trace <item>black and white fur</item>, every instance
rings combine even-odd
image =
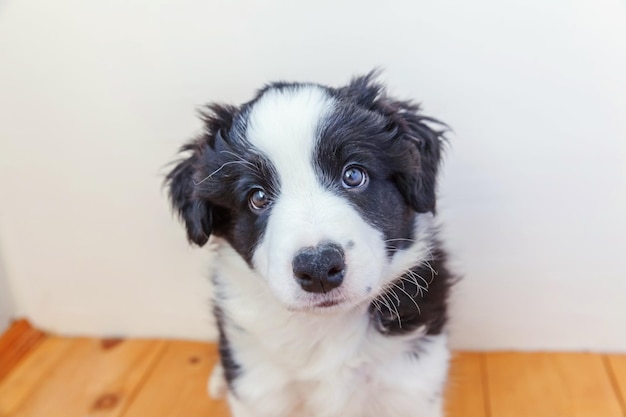
[[[433,129],[437,122],[421,114],[417,105],[389,97],[371,73],[340,88],[298,83],[273,83],[261,89],[253,100],[238,107],[211,104],[204,115],[205,132],[182,149],[189,154],[167,176],[172,203],[186,224],[189,240],[200,247],[210,241],[215,253],[215,315],[219,326],[221,363],[214,372],[210,386],[213,395],[226,392],[234,417],[434,417],[442,415],[442,391],[446,378],[449,358],[445,331],[447,294],[453,278],[445,267],[445,255],[438,242],[434,223],[437,175],[442,145],[442,133]]]

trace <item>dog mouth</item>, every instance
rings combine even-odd
[[[326,300],[322,302],[315,305],[316,308],[326,308],[335,306],[341,303],[337,300]]]
[[[332,312],[337,310],[348,304],[346,300],[342,298],[332,297],[324,297],[323,299],[311,300],[302,304],[296,305],[292,305],[287,307],[288,310],[296,312]]]
[[[353,292],[346,292],[345,289],[339,288],[323,294],[319,294],[301,293],[294,301],[285,304],[288,310],[296,312],[298,311],[303,312],[321,313],[347,311],[367,300],[366,294],[359,296]]]

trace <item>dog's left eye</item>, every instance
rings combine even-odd
[[[263,189],[257,188],[252,190],[249,194],[248,199],[249,204],[252,209],[256,211],[261,211],[266,209],[269,205],[271,201],[269,197]]]
[[[356,166],[349,166],[344,169],[342,176],[342,185],[346,188],[352,189],[364,186],[367,182],[367,172],[363,168]]]

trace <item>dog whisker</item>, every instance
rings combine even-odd
[[[375,299],[374,299],[370,301],[372,301],[372,306],[373,304],[376,309],[376,310],[382,314],[382,309],[379,302]]]
[[[435,277],[438,273],[430,264],[428,261],[423,261],[422,264],[426,266],[430,269],[431,273],[431,280],[427,283],[430,284],[431,284]]]
[[[195,186],[202,184],[204,182],[212,177],[226,166],[228,165],[235,164],[242,164],[242,162],[240,161],[230,161],[223,164],[217,169],[203,179],[197,182],[194,180],[193,182]]]
[[[247,160],[246,160],[239,155],[238,155],[233,152],[225,150],[223,150],[219,152],[221,153],[228,154],[233,156],[239,160],[243,163],[247,165],[249,165],[255,167],[255,165],[251,162]]]
[[[373,300],[376,304],[375,304],[379,312],[383,315],[382,306],[385,306],[388,311],[393,315],[394,311],[398,319],[398,323],[401,329],[401,323],[399,315],[398,310],[393,307],[393,303],[388,297],[385,293],[379,295],[377,299]]]
[[[418,284],[417,283],[415,279],[411,279],[404,277],[401,280],[402,283],[407,282],[414,284],[416,286],[416,290],[413,296],[414,298],[418,297],[418,294],[421,298],[423,296],[422,287]]]
[[[415,285],[416,287],[416,292],[414,296],[417,297],[417,295],[423,296],[423,291],[428,291],[428,283],[424,280],[418,274],[411,270],[407,270],[400,280],[404,281],[409,282]],[[418,277],[427,284],[426,287],[420,285],[417,279]]]
[[[400,304],[400,300],[398,296],[393,292],[389,293],[394,296],[397,302],[397,306],[401,305]],[[393,285],[393,282],[392,283]]]
[[[418,240],[406,238],[394,238],[392,239],[388,239],[384,240],[385,243],[397,241],[403,241],[414,242],[414,243],[418,242]]]
[[[389,293],[383,293],[383,298],[387,298],[389,301],[391,307],[393,307],[389,309],[392,314],[395,312],[395,316],[397,317],[398,321],[399,328],[402,328],[402,325],[400,316],[398,308],[394,306],[393,302],[389,296]],[[398,299],[398,307],[400,303],[399,298],[395,297]]]
[[[391,313],[392,309],[392,308],[387,299],[385,296],[384,292],[383,294],[380,295],[378,299]]]
[[[416,307],[420,315],[421,315],[421,310],[419,306],[412,296],[410,296],[406,291],[396,284],[394,283],[393,285],[401,291],[411,299],[411,300]]]
[[[428,291],[428,289],[432,281],[426,281],[421,275],[414,271],[410,270],[406,272],[416,279],[419,278],[425,285],[425,287],[421,287],[425,290]]]

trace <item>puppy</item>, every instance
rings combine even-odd
[[[234,417],[430,417],[442,416],[442,390],[446,381],[449,356],[445,333],[447,296],[453,277],[445,267],[446,257],[437,239],[434,221],[436,202],[436,180],[444,141],[439,122],[420,113],[419,105],[389,97],[373,72],[337,89],[310,83],[273,83],[260,90],[254,99],[238,107],[212,104],[203,115],[204,132],[181,149],[186,155],[167,176],[171,202],[185,224],[189,241],[201,247],[210,241],[216,257],[212,279],[215,286],[214,312],[219,329],[220,366],[215,369],[211,385],[215,395],[223,384]]]

